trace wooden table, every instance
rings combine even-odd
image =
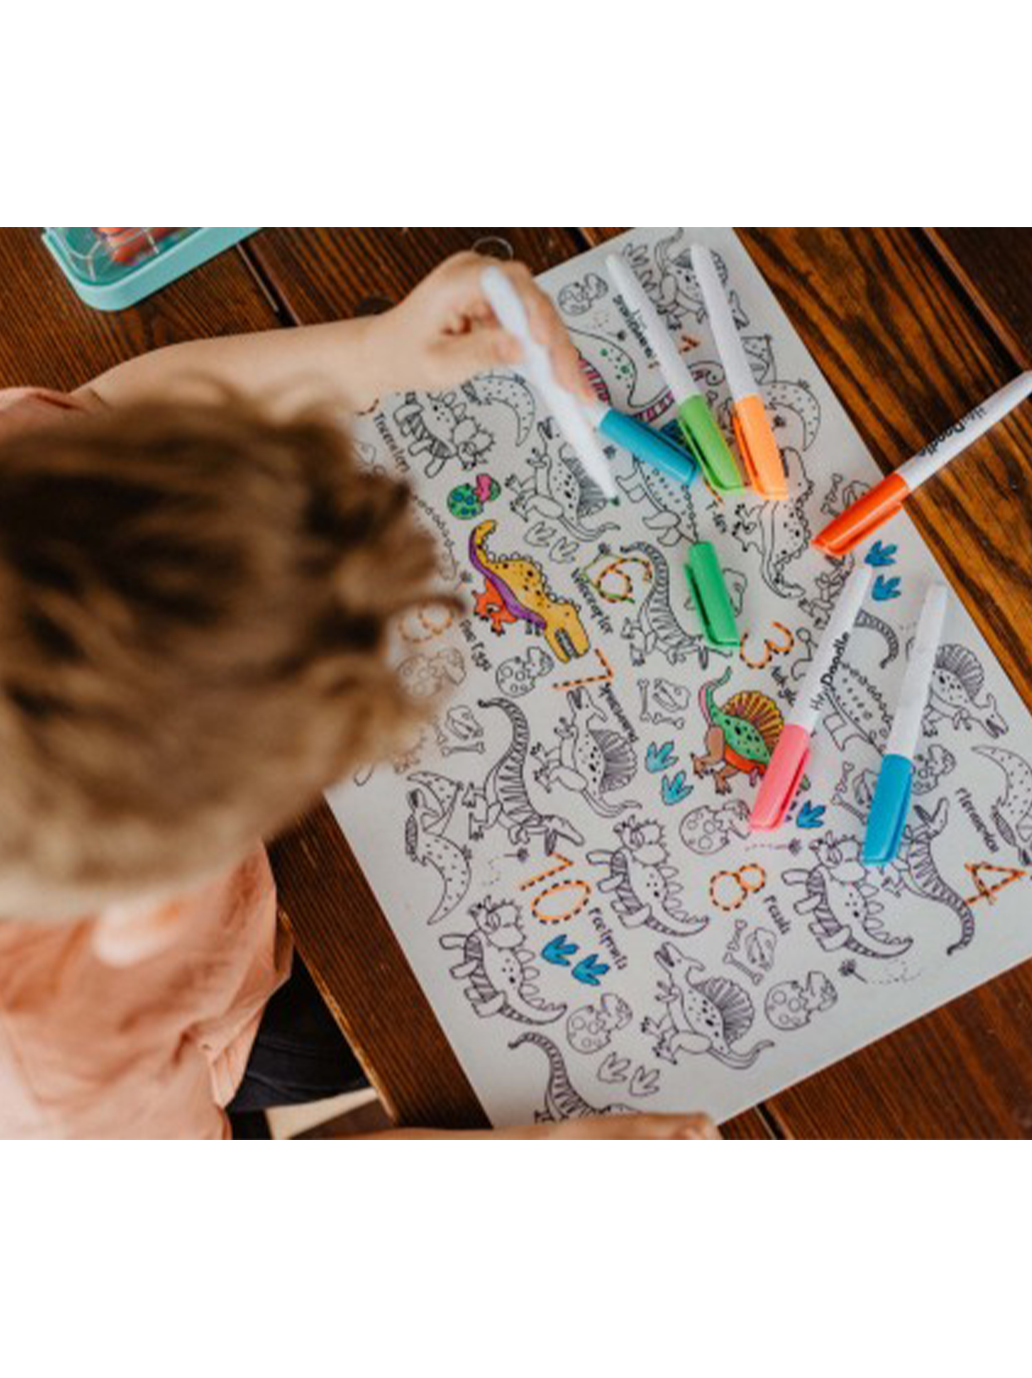
[[[1032,360],[1032,230],[776,230],[744,231],[743,239],[875,455],[888,469]],[[112,316],[89,311],[70,294],[31,230],[0,230],[0,386],[24,382],[67,389],[135,352],[184,338],[321,321],[375,309],[398,299],[447,253],[482,242],[504,253],[507,245],[539,272],[619,231],[586,229],[266,230],[135,309]],[[725,1130],[733,1137],[1026,1137],[1032,1134],[1032,965],[1028,963],[734,1120]],[[272,848],[284,917],[338,1020],[364,1063],[390,1114],[403,1123],[459,1126],[484,1123],[483,1113],[329,811],[323,804]],[[1028,643],[1032,550],[1032,412],[1026,407],[979,444],[979,488],[967,484],[962,466],[948,471],[910,507],[924,535],[1024,697],[1032,706],[1032,656]]]

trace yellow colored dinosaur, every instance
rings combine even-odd
[[[494,634],[501,635],[506,624],[522,621],[544,635],[549,647],[562,662],[584,655],[589,650],[589,640],[574,603],[556,599],[551,593],[539,564],[526,556],[494,557],[487,551],[485,541],[497,525],[494,520],[486,520],[478,525],[470,535],[469,554],[471,565],[484,577],[485,587],[476,597],[475,614],[489,623]]]

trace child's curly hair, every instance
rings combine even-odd
[[[281,421],[236,395],[183,405],[154,402],[83,417],[51,429],[25,433],[0,444],[0,913],[32,896],[37,914],[171,886],[230,863],[255,841],[284,825],[348,768],[388,751],[429,706],[408,696],[392,665],[391,624],[422,603],[443,601],[433,587],[438,562],[431,538],[413,519],[405,485],[359,467],[344,432],[324,415],[312,413]]]

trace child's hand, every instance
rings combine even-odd
[[[524,263],[499,264],[496,260],[470,252],[455,254],[433,271],[401,304],[378,319],[379,343],[385,354],[384,365],[396,390],[439,390],[453,386],[478,373],[497,367],[518,366],[523,354],[519,342],[500,327],[482,291],[480,281],[485,267],[496,266],[509,277],[525,304],[534,337],[548,347],[557,378],[565,388],[590,400],[595,397],[579,366],[577,353],[551,300],[536,284]]]
[[[367,1137],[381,1139],[439,1139],[476,1140],[483,1139],[569,1141],[602,1139],[701,1140],[720,1140],[721,1135],[708,1116],[697,1114],[684,1115],[635,1114],[592,1117],[488,1131],[452,1132],[421,1130],[396,1130]]]

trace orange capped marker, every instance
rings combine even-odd
[[[706,308],[711,328],[733,400],[732,420],[736,440],[751,485],[762,497],[778,500],[788,498],[786,469],[758,388],[746,355],[710,250],[701,244],[691,246],[691,262]]]
[[[1032,371],[1027,371],[1006,385],[914,456],[899,467],[837,517],[813,538],[812,544],[833,558],[842,558],[898,512],[909,495],[918,487],[966,449],[1032,393]]]

